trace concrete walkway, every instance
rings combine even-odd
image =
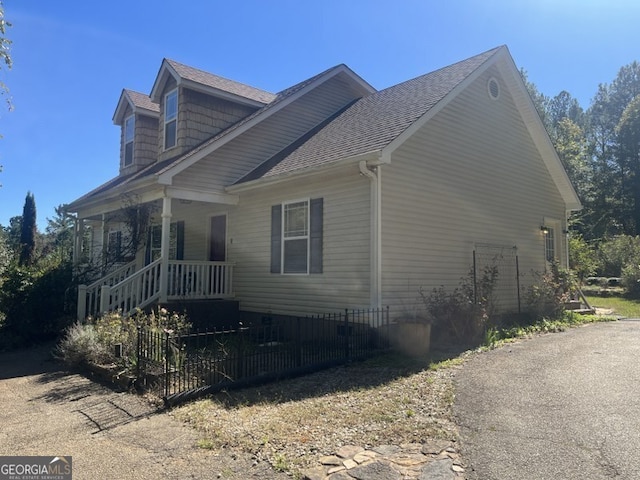
[[[590,325],[523,341],[476,356],[465,364],[456,374],[456,390],[455,413],[460,429],[463,456],[465,460],[469,479],[496,480],[522,479],[535,480],[563,479],[567,480],[640,479],[640,321],[622,321]]]
[[[78,480],[101,478],[115,480],[213,478],[236,479],[286,479],[287,475],[274,472],[268,464],[255,462],[250,456],[231,452],[214,452],[197,448],[197,431],[175,420],[167,413],[158,414],[152,405],[139,396],[115,392],[80,375],[68,372],[50,357],[50,347],[0,355],[0,455],[71,455],[73,459],[73,479]]]

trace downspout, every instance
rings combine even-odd
[[[566,260],[566,264],[565,266],[567,270],[570,268],[569,255],[569,217],[571,212],[565,209],[565,219],[563,231],[563,235],[565,246]]]
[[[361,174],[370,179],[371,193],[370,197],[371,201],[370,211],[371,213],[370,269],[370,300],[372,308],[381,308],[382,292],[381,265],[382,261],[381,250],[381,168],[379,165],[370,169],[367,165],[367,161],[359,161],[359,169]]]

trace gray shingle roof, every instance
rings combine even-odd
[[[273,101],[237,122],[213,137],[205,141],[180,157],[176,158],[169,164],[164,165],[162,169],[154,172],[167,170],[190,158],[212,144],[240,128],[256,117],[263,115],[270,110],[274,108],[311,83],[337,69],[343,65],[337,65],[326,70],[312,77],[282,91],[277,94]]]
[[[164,59],[176,72],[181,78],[195,82],[200,84],[265,104],[269,103],[275,99],[276,95],[256,88],[251,86],[218,76],[180,63],[169,59]]]
[[[128,97],[134,105],[136,107],[155,112],[159,113],[160,109],[158,104],[152,101],[150,97],[146,94],[127,89],[124,89]]]
[[[318,166],[354,156],[381,150],[395,139],[419,118],[427,112],[473,72],[497,52],[501,46],[484,53],[424,75],[363,97],[294,151],[275,164],[271,159],[264,163],[272,163],[272,168],[265,169],[264,164],[237,182],[241,183],[256,179],[294,172],[303,169]]]

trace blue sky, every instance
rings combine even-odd
[[[111,0],[103,2],[63,0],[4,0],[6,19],[14,24],[7,35],[12,41],[13,70],[0,72],[0,79],[8,85],[15,110],[9,112],[0,104],[0,165],[0,224],[7,226],[12,216],[20,215],[27,191],[34,192],[40,229],[44,229],[47,217],[54,217],[54,206],[69,202],[117,174],[119,161],[119,129],[111,122],[122,87],[149,93],[164,57],[276,93],[335,64],[345,63],[377,89],[384,88],[506,43],[517,65],[524,68],[542,93],[553,96],[566,89],[587,108],[600,83],[611,83],[620,67],[640,58],[640,3],[636,0],[269,0],[186,0],[181,2],[158,0]]]

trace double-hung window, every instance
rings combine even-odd
[[[308,273],[309,237],[309,200],[283,204],[283,253],[282,257],[283,261],[282,273],[299,273],[304,274]]]
[[[167,149],[174,147],[176,145],[177,137],[177,125],[178,103],[178,90],[175,89],[165,95],[164,134],[164,148]]]
[[[170,223],[169,244],[169,260],[182,260],[184,257],[184,221],[179,221]],[[162,225],[152,225],[149,231],[149,239],[147,247],[147,264],[160,258],[161,257]]]
[[[132,115],[126,118],[124,128],[124,166],[128,166],[133,163],[134,147],[135,118],[136,116]]]
[[[545,257],[547,262],[553,262],[556,260],[555,243],[555,231],[554,227],[546,227],[545,234]]]
[[[272,206],[271,233],[271,273],[290,274],[317,274],[323,272],[323,198],[318,198],[293,201]]]

